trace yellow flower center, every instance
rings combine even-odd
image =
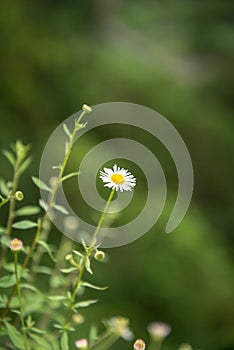
[[[113,174],[111,177],[111,179],[115,184],[120,185],[124,183],[125,181],[125,177],[124,179],[123,175],[119,174]]]

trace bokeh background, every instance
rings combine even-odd
[[[176,196],[177,177],[173,163],[163,146],[145,135],[140,135],[141,141],[152,150],[162,163],[168,182],[168,203],[161,219],[145,236],[130,245],[109,250],[110,262],[105,265],[98,265],[96,278],[100,283],[110,285],[109,290],[100,295],[100,302],[86,313],[87,322],[98,322],[113,315],[122,315],[130,318],[132,327],[137,337],[147,338],[146,325],[153,320],[165,321],[172,326],[172,332],[165,344],[165,349],[175,349],[183,341],[190,342],[195,349],[217,350],[234,349],[234,267],[233,250],[234,246],[233,217],[233,99],[234,83],[233,76],[234,28],[232,24],[234,17],[234,1],[195,1],[189,0],[169,1],[109,0],[83,1],[27,1],[11,2],[2,0],[0,13],[1,71],[0,85],[1,89],[0,102],[1,127],[0,149],[5,148],[18,138],[32,145],[33,163],[22,180],[21,185],[27,204],[37,202],[38,192],[30,181],[30,176],[38,174],[40,158],[44,146],[52,131],[67,117],[78,110],[84,102],[93,105],[106,102],[123,101],[145,105],[161,113],[177,128],[187,145],[193,162],[195,177],[194,195],[188,214],[173,234],[165,235],[164,230],[171,206]],[[115,131],[106,128],[86,137],[81,150],[114,135],[128,136],[124,128]],[[11,178],[11,169],[1,155],[0,176]],[[113,349],[129,349],[130,345],[120,341]],[[54,230],[52,240],[57,241],[60,234]],[[70,192],[74,192],[74,183],[70,184]],[[132,133],[134,139],[139,136],[136,131]]]

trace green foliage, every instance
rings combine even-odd
[[[38,224],[32,221],[28,220],[24,220],[16,222],[11,226],[16,229],[20,229],[24,230],[37,227],[38,225]]]
[[[53,190],[47,186],[45,182],[41,180],[36,177],[33,176],[32,179],[33,182],[39,189],[50,192]]]
[[[109,101],[129,101],[149,106],[168,117],[181,133],[189,147],[195,171],[195,193],[188,221],[184,222],[173,235],[164,237],[162,221],[142,239],[129,246],[112,250],[109,265],[92,266],[94,273],[89,279],[95,284],[110,284],[110,289],[100,304],[96,304],[87,315],[87,321],[98,322],[102,316],[119,313],[131,314],[136,333],[146,337],[145,322],[156,317],[169,321],[173,326],[173,332],[165,347],[176,349],[181,339],[187,338],[198,347],[210,349],[233,348],[233,271],[233,195],[230,189],[233,179],[232,167],[230,158],[233,153],[233,26],[233,5],[231,1],[216,2],[209,0],[202,3],[179,1],[148,2],[127,0],[123,2],[106,3],[89,2],[42,2],[37,4],[25,2],[3,2],[4,11],[0,12],[1,45],[4,53],[1,64],[2,97],[1,102],[1,148],[19,136],[33,144],[32,174],[36,174],[42,147],[51,131],[88,96],[93,104]],[[168,202],[169,207],[174,201],[177,178],[165,152],[148,135],[143,137],[145,142],[165,165],[169,193],[172,198]],[[34,285],[49,295],[50,274],[55,275],[52,263],[44,253],[42,264],[36,268]],[[0,181],[1,201],[0,223],[2,227],[1,243],[5,246],[9,246],[9,240],[5,235],[8,204],[11,196],[12,184],[7,179],[2,186]],[[93,145],[94,141],[108,138],[117,128],[107,127],[92,134],[84,144],[79,144],[80,154]],[[26,174],[20,183],[25,192],[25,202],[38,203],[38,191],[31,187]],[[80,213],[85,213],[86,208],[78,203],[72,179],[65,183]],[[6,164],[2,156],[0,177],[12,178],[12,163]],[[26,244],[33,241],[33,228],[29,232],[13,230],[13,235],[19,235]],[[58,250],[59,233],[54,228],[49,242],[55,244]],[[74,281],[76,272],[71,270],[72,275],[61,273],[68,285]],[[77,333],[70,335],[72,347],[76,338],[84,330],[77,327]],[[130,349],[129,344],[119,343],[111,349]],[[122,137],[130,137],[129,129],[125,127],[120,130]],[[130,132],[133,138],[139,140],[140,130]],[[52,316],[59,319],[59,309],[53,309]],[[48,305],[41,307],[41,312],[50,310]],[[70,167],[79,153],[75,152]],[[58,269],[68,267],[58,264]],[[32,292],[24,290],[23,296]],[[15,158],[16,152],[9,150]],[[7,262],[13,257],[8,254]],[[18,258],[23,261],[23,253]],[[47,328],[51,331],[51,321]],[[59,288],[65,288],[62,282]],[[44,202],[43,210],[47,210]]]

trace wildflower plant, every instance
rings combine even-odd
[[[63,130],[67,138],[63,161],[53,168],[58,170],[58,174],[49,184],[34,176],[32,180],[35,186],[48,194],[48,202],[40,199],[38,205],[24,205],[24,194],[20,186],[20,178],[31,163],[30,146],[18,141],[3,153],[13,168],[12,182],[0,178],[0,207],[9,205],[6,223],[1,220],[0,235],[1,233],[0,284],[1,291],[0,298],[1,315],[0,320],[0,349],[17,349],[36,350],[47,349],[56,350],[60,349],[103,350],[109,349],[120,338],[133,342],[128,347],[140,350],[148,349],[143,339],[137,339],[134,343],[134,336],[129,326],[129,320],[120,316],[103,321],[106,330],[99,335],[95,327],[91,327],[89,337],[82,336],[76,329],[85,321],[80,309],[90,307],[99,300],[95,299],[85,299],[81,292],[89,288],[97,292],[105,290],[107,286],[98,286],[90,282],[86,276],[93,273],[93,260],[100,261],[105,260],[105,252],[100,249],[99,233],[113,198],[116,191],[132,191],[136,185],[136,178],[127,170],[115,164],[112,169],[104,168],[100,173],[100,178],[109,190],[109,195],[95,229],[89,241],[83,239],[81,245],[67,240],[62,240],[57,253],[48,240],[51,230],[50,219],[55,212],[67,215],[66,209],[57,200],[57,191],[63,182],[78,174],[74,172],[67,174],[66,169],[77,133],[87,125],[87,121],[83,121],[86,114],[92,112],[91,106],[83,105],[81,114],[74,122],[72,131],[64,123]],[[161,324],[151,324],[148,328],[151,337],[150,350],[156,349],[170,332],[170,326]],[[48,281],[48,290],[44,292],[34,284],[38,273]],[[33,235],[29,244],[24,242],[22,231],[33,231]],[[45,266],[42,259],[45,253],[51,262]],[[71,341],[71,332],[79,334],[76,341]]]

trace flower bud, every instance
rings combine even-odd
[[[134,344],[134,350],[145,350],[146,346],[145,342],[141,339],[137,339]]]
[[[92,108],[86,104],[83,104],[82,109],[84,112],[88,113],[92,112]]]
[[[76,314],[74,314],[73,319],[74,322],[78,324],[82,324],[85,320],[84,316],[82,314],[78,313]]]
[[[15,194],[15,199],[18,201],[22,201],[24,199],[24,195],[23,192],[19,191],[18,190]]]
[[[72,257],[72,255],[71,254],[67,254],[65,257],[66,262],[67,261],[70,261]]]
[[[167,337],[170,333],[171,332],[171,328],[168,324],[160,322],[154,322],[150,324],[149,324],[147,328],[151,336],[154,341],[162,340]]]
[[[21,251],[22,247],[23,249],[23,245],[22,241],[16,238],[15,238],[11,240],[10,243],[10,248],[13,252],[17,252]]]
[[[102,261],[105,257],[105,253],[102,251],[97,250],[95,253],[94,258],[98,261]]]
[[[78,349],[82,350],[86,350],[88,347],[88,343],[87,339],[83,338],[81,339],[76,341],[75,344]]]

